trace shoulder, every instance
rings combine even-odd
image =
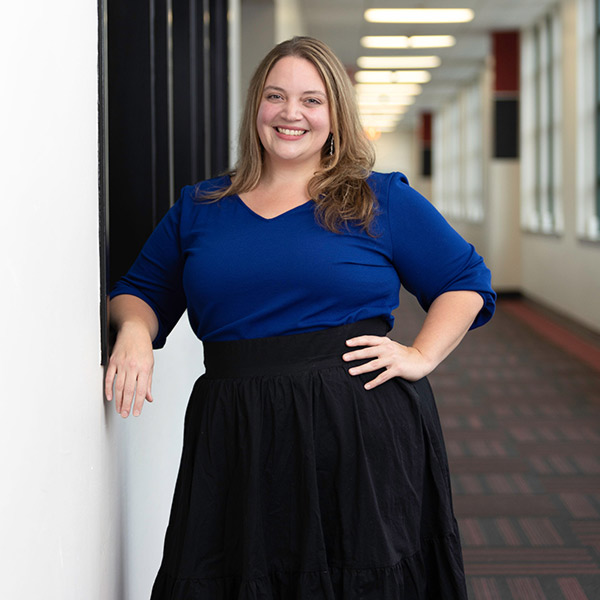
[[[230,184],[231,181],[229,176],[225,175],[205,180],[189,185],[183,187],[179,198],[175,206],[179,205],[179,210],[183,213],[195,213],[202,208],[207,208],[216,203],[214,194],[220,190],[226,189]]]
[[[198,182],[195,184],[184,187],[182,191],[194,200],[202,200],[206,195],[214,193],[227,188],[231,183],[231,179],[229,175],[220,176]]]
[[[445,219],[430,201],[410,185],[407,176],[401,172],[381,173],[373,172],[369,178],[369,183],[378,201],[380,215],[387,216],[390,227],[397,231],[404,226],[416,231],[418,227],[430,227],[435,223],[441,226],[446,224]]]
[[[400,172],[381,173],[373,171],[367,180],[377,200],[381,212],[395,214],[415,210],[429,210],[433,207],[430,202],[410,185],[407,176]]]
[[[414,190],[410,187],[407,176],[400,172],[383,173],[374,171],[369,176],[367,181],[373,192],[379,201],[386,200],[391,195],[397,196],[401,192],[409,193]]]

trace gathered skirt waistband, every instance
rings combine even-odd
[[[344,365],[349,367],[354,364],[343,361],[342,355],[350,349],[345,343],[347,339],[363,335],[385,336],[390,328],[388,322],[382,317],[367,319],[348,324],[316,331],[290,335],[228,341],[216,341],[204,342],[205,378],[214,379],[284,374],[306,370]]]

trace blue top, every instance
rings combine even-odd
[[[400,283],[415,295],[425,311],[439,294],[453,290],[474,290],[482,295],[485,302],[472,327],[483,325],[493,314],[496,296],[490,285],[490,273],[475,249],[460,236],[428,201],[409,186],[405,175],[373,173],[368,180],[378,199],[379,209],[371,230],[374,238],[354,225],[342,233],[333,233],[317,224],[314,217],[314,202],[310,201],[271,219],[263,218],[254,212],[236,195],[226,197],[216,202],[198,201],[198,191],[228,185],[228,176],[184,187],[180,197],[151,235],[127,275],[117,283],[110,296],[129,294],[139,297],[152,307],[158,318],[159,331],[152,345],[158,349],[187,307],[191,327],[201,340],[231,340],[293,334],[332,327],[382,315],[393,326],[392,311],[398,306]]]

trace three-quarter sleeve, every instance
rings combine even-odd
[[[449,224],[430,202],[408,185],[407,177],[397,172],[391,179],[388,190],[388,208],[389,224],[392,246],[392,260],[403,286],[417,298],[422,307],[427,310],[436,297],[446,292],[468,290],[478,292],[485,302],[471,328],[476,328],[486,323],[494,314],[496,295],[491,286],[491,275],[482,258],[471,244],[464,240]]]
[[[132,295],[141,299],[151,307],[157,316],[159,327],[157,335],[153,341],[153,347],[157,349],[164,346],[166,338],[186,309],[186,297],[184,291],[182,278],[183,272],[183,257],[180,232],[182,207],[186,190],[185,187],[181,196],[160,222],[146,242],[131,268],[124,277],[117,282],[110,294],[111,298],[124,294]]]

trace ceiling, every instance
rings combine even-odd
[[[430,70],[431,80],[422,86],[422,93],[416,97],[415,103],[404,116],[403,123],[410,124],[418,113],[425,110],[434,110],[444,104],[455,95],[458,89],[476,79],[490,52],[490,31],[514,30],[533,24],[557,4],[557,0],[458,0],[454,1],[424,0],[299,0],[305,23],[307,34],[322,40],[330,46],[350,71],[357,70],[356,60],[359,56],[414,55],[433,54],[440,57],[442,65]],[[476,16],[469,24],[382,24],[368,23],[364,18],[364,11],[370,8],[472,8]],[[360,38],[367,35],[422,35],[449,34],[455,36],[457,42],[453,47],[422,50],[393,50],[369,49],[361,47]]]

